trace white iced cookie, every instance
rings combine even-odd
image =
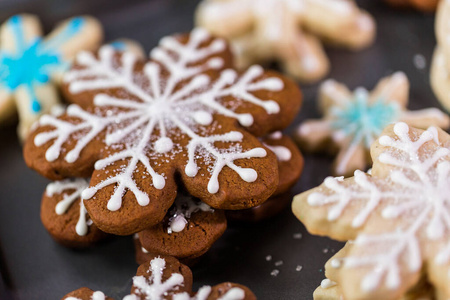
[[[409,80],[403,72],[398,72],[381,80],[370,94],[365,88],[357,88],[353,93],[345,86],[333,80],[328,80],[321,85],[319,92],[319,105],[323,115],[322,119],[314,120],[307,120],[298,127],[297,136],[301,145],[309,151],[319,151],[325,149],[337,150],[338,154],[334,164],[333,173],[337,175],[350,175],[357,169],[365,169],[371,162],[369,152],[371,144],[378,138],[384,128],[393,122],[402,121],[419,128],[426,128],[430,126],[437,126],[445,129],[450,126],[450,119],[445,113],[435,108],[431,108],[414,111],[408,111],[406,107],[408,103],[409,93]]]
[[[450,276],[450,135],[436,127],[431,127],[425,131],[411,127],[405,123],[399,122],[386,128],[371,148],[371,156],[374,162],[371,174],[356,170],[354,177],[346,179],[329,177],[318,187],[296,196],[292,205],[294,214],[302,221],[311,233],[328,236],[348,243],[327,265],[327,277],[338,284],[344,299],[382,299],[389,300],[400,299],[418,284],[423,276],[447,300],[450,296],[450,288],[448,284]]]
[[[81,50],[94,50],[100,45],[103,35],[102,27],[96,19],[86,16],[72,18],[61,23],[46,38],[42,38],[42,32],[40,23],[37,17],[32,15],[23,14],[13,16],[4,23],[0,29],[0,122],[12,116],[17,109],[20,118],[18,131],[20,138],[25,139],[31,126],[42,114],[50,113],[53,106],[59,103],[58,86],[63,71],[67,69],[76,53]]]
[[[329,63],[323,48],[321,41],[325,41],[336,45],[355,50],[365,47],[373,42],[376,30],[373,18],[367,13],[358,8],[352,0],[204,0],[200,5],[197,11],[196,20],[197,25],[204,27],[214,34],[230,39],[236,54],[238,67],[246,67],[254,63],[277,61],[287,73],[305,82],[312,82],[321,79],[329,71]]]
[[[444,0],[439,3],[436,21],[436,25],[435,25],[438,44],[435,50],[431,67],[431,84],[435,94],[445,108],[450,111],[450,0]]]

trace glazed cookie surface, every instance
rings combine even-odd
[[[246,287],[238,284],[227,282],[212,286],[204,286],[199,289],[197,293],[192,293],[192,273],[190,269],[172,257],[159,255],[160,256],[154,256],[147,262],[139,266],[136,275],[133,279],[131,294],[124,297],[123,300],[207,300],[256,300],[255,295]],[[93,295],[91,290],[87,288],[82,288],[65,296],[63,300],[69,299],[68,296],[89,295]],[[69,300],[83,300],[89,298],[72,298]],[[99,296],[98,300],[105,300],[104,299]],[[92,300],[97,300],[97,298],[92,298]],[[102,292],[94,292],[99,294]]]
[[[450,183],[450,136],[439,128],[431,127],[426,131],[410,127],[405,123],[398,123],[386,127],[381,137],[371,146],[371,155],[374,162],[371,174],[355,170],[355,176],[347,179],[328,177],[321,186],[296,196],[292,205],[294,213],[305,225],[310,233],[328,236],[341,241],[353,240],[346,245],[343,257],[331,261],[334,272],[329,278],[338,283],[345,299],[399,299],[419,282],[423,272],[436,290],[446,297],[450,297],[450,290],[448,283],[450,272],[450,194],[448,190]]]
[[[198,25],[206,28],[213,33],[230,39],[237,56],[237,66],[246,67],[254,63],[269,62],[275,60],[281,64],[282,69],[290,75],[307,82],[317,81],[327,74],[329,67],[329,62],[321,44],[321,40],[344,47],[356,50],[367,46],[373,42],[375,34],[375,24],[373,19],[367,12],[360,10],[352,0],[271,0],[267,1],[251,0],[204,0],[197,9],[196,21]]]
[[[89,246],[98,241],[106,237],[106,234],[99,230],[92,222],[89,217],[81,199],[81,194],[89,185],[88,181],[84,179],[65,179],[67,180],[53,182],[48,184],[45,192],[42,198],[41,207],[41,219],[44,226],[54,239],[63,245],[70,247],[84,247]]]
[[[450,120],[447,114],[436,108],[431,108],[413,111],[408,111],[407,107],[409,95],[409,80],[403,72],[398,72],[381,80],[370,94],[365,88],[357,88],[353,93],[345,86],[333,80],[328,80],[321,85],[319,93],[319,107],[323,114],[323,118],[319,120],[307,120],[298,127],[297,134],[298,141],[303,148],[310,151],[327,151],[333,153],[338,153],[334,163],[333,174],[349,176],[357,169],[365,170],[371,161],[369,151],[372,144],[379,136],[385,127],[394,122],[403,121],[413,126],[424,128],[431,126],[438,126],[445,129],[450,126]]]
[[[255,206],[266,200],[276,189],[278,182],[277,157],[259,142],[257,137],[285,127],[292,121],[301,104],[301,93],[293,82],[274,72],[264,71],[260,66],[253,66],[241,74],[231,69],[231,55],[224,40],[211,37],[205,30],[197,29],[189,34],[163,38],[159,46],[151,52],[152,61],[143,62],[130,53],[121,53],[108,46],[101,48],[97,55],[85,52],[79,55],[73,68],[66,74],[64,92],[72,103],[61,117],[44,116],[25,144],[24,155],[28,165],[46,177],[54,179],[79,176],[91,176],[90,187],[82,193],[86,208],[95,224],[103,231],[123,235],[134,233],[161,222],[176,197],[177,186],[175,176],[179,177],[189,193],[216,209],[241,209]]]
[[[138,263],[142,262],[141,257],[147,257],[143,254],[149,253],[167,255],[173,256],[188,265],[192,265],[198,257],[204,254],[212,245],[225,231],[227,227],[227,222],[224,211],[211,208],[211,207],[197,199],[187,195],[178,194],[173,205],[162,222],[138,233],[141,249],[135,249],[143,253],[137,253]]]
[[[77,53],[82,50],[95,50],[101,43],[103,36],[102,27],[96,19],[86,16],[76,17],[60,23],[46,38],[42,38],[42,30],[38,18],[33,15],[24,14],[12,16],[0,27],[0,63],[2,70],[0,77],[0,123],[10,117],[17,111],[20,118],[18,132],[21,140],[27,136],[31,126],[43,114],[50,113],[53,106],[59,103],[59,88],[62,72],[66,70]]]

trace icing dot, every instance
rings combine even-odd
[[[40,112],[41,110],[41,106],[40,104],[37,100],[33,100],[32,103],[32,111],[38,113],[36,112]]]
[[[327,289],[328,288],[332,287],[336,285],[336,282],[332,281],[329,279],[325,279],[323,280],[322,280],[321,284],[321,288]]]
[[[175,217],[175,218],[171,223],[170,227],[173,233],[174,232],[180,232],[184,229],[186,224],[188,223],[186,219],[181,215],[179,215]]]
[[[165,180],[163,176],[156,174],[153,177],[153,184],[156,189],[163,189],[165,185]]]
[[[284,84],[282,80],[278,78],[269,78],[264,81],[264,88],[271,91],[279,91],[283,89],[284,85]]]
[[[222,39],[215,39],[211,45],[211,50],[216,51],[214,52],[218,52],[224,50],[225,50],[226,46],[226,42]]]
[[[84,190],[81,195],[82,199],[86,199],[85,200],[91,199],[96,193],[96,190],[92,188],[88,188]]]
[[[247,182],[253,182],[257,179],[257,175],[258,176],[256,171],[250,168],[244,168],[246,169],[241,169],[239,170],[239,174],[242,179]]]
[[[269,114],[275,114],[280,112],[280,108],[278,103],[274,101],[270,100],[271,101],[267,101],[264,103],[264,107]]]
[[[341,266],[342,265],[340,260],[338,259],[333,259],[331,262],[331,266],[334,268],[340,268]]]
[[[312,193],[308,196],[307,200],[308,204],[312,206],[322,205],[322,195],[319,193]]]
[[[394,125],[394,132],[397,136],[401,136],[409,132],[409,127],[406,123],[400,122],[399,122]]]
[[[196,111],[193,115],[194,120],[199,124],[204,125],[210,125],[213,121],[213,115],[205,111]]]
[[[209,60],[208,61],[208,66],[214,69],[218,69],[222,67],[223,65],[224,64],[222,59],[220,58],[213,58]]]
[[[185,170],[185,174],[190,177],[195,177],[197,175],[198,169],[197,165],[195,163],[191,162],[190,162],[186,165]]]
[[[250,114],[242,114],[238,116],[238,120],[241,125],[247,127],[252,125],[254,120],[252,115]]]
[[[379,143],[383,146],[388,146],[390,145],[392,140],[391,139],[389,136],[381,136],[379,139]]]
[[[154,144],[154,146],[155,150],[159,153],[166,153],[172,150],[173,148],[173,143],[171,139],[167,137],[161,137],[161,138],[157,140]]]

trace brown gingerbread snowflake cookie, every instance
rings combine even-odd
[[[41,204],[41,219],[44,226],[54,239],[65,246],[72,247],[86,247],[106,237],[106,234],[97,228],[90,218],[85,208],[81,199],[81,194],[89,185],[88,180],[79,178],[80,179],[69,179],[53,182],[48,184],[43,196]]]
[[[65,93],[72,104],[61,117],[44,116],[25,144],[24,155],[28,165],[46,177],[57,180],[67,177],[91,177],[90,186],[82,194],[86,208],[95,224],[103,231],[122,235],[131,234],[160,223],[176,197],[177,185],[175,178],[179,178],[189,193],[216,209],[241,209],[256,206],[265,201],[276,190],[278,183],[278,170],[276,157],[256,137],[282,129],[292,121],[301,104],[301,94],[295,83],[274,72],[264,71],[260,66],[253,66],[241,74],[231,69],[231,55],[224,40],[211,37],[205,30],[197,29],[188,34],[163,38],[159,46],[151,52],[151,61],[140,61],[130,53],[119,53],[107,46],[101,48],[97,55],[84,52],[78,56],[74,66],[65,76]]]
[[[399,299],[418,284],[421,277],[425,275],[436,291],[446,299],[450,297],[450,288],[449,283],[450,274],[450,135],[438,128],[432,127],[424,131],[401,122],[387,127],[371,148],[371,155],[374,162],[371,173],[356,171],[354,177],[348,179],[328,177],[321,186],[296,196],[292,205],[294,213],[305,225],[311,233],[328,236],[335,239],[345,241],[349,240],[339,258],[331,260],[329,264],[334,270],[326,272],[338,285],[345,299]]]
[[[154,256],[147,262],[139,266],[136,276],[133,279],[133,284],[131,294],[124,297],[123,300],[206,300],[256,300],[255,295],[246,287],[238,284],[227,282],[219,284],[215,286],[204,286],[199,289],[197,293],[192,293],[192,283],[193,279],[191,270],[173,257],[160,255]],[[63,297],[63,300],[84,300],[84,298],[67,298],[81,290],[93,293],[88,288],[82,288]],[[104,299],[99,296],[98,300],[105,300]],[[92,298],[92,300],[97,300],[97,298]]]
[[[99,291],[94,291],[86,287],[85,287],[78,289],[66,295],[61,299],[64,300],[113,300],[115,299],[106,296],[103,292]]]
[[[146,229],[138,233],[139,242],[136,248],[138,263],[148,259],[148,253],[167,255],[173,256],[189,266],[195,263],[197,258],[204,254],[225,231],[227,227],[227,222],[224,211],[211,208],[210,206],[191,196],[179,194],[176,199],[172,207],[161,223]]]

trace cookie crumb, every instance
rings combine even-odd
[[[274,269],[270,274],[271,276],[275,277],[281,272],[277,269]]]
[[[297,265],[295,270],[298,272],[300,272],[301,271],[303,267],[301,265]]]
[[[293,236],[294,239],[301,239],[302,237],[302,233],[294,233]]]
[[[329,252],[329,249],[327,248],[325,248],[321,251],[325,254]]]
[[[427,65],[425,57],[421,54],[415,54],[413,58],[413,62],[415,67],[420,70],[423,70],[426,66]]]
[[[274,265],[278,267],[279,266],[283,265],[283,261],[281,260],[280,260],[276,262],[275,263]]]
[[[270,255],[268,255],[265,257],[266,261],[271,261],[272,260],[272,256]]]

